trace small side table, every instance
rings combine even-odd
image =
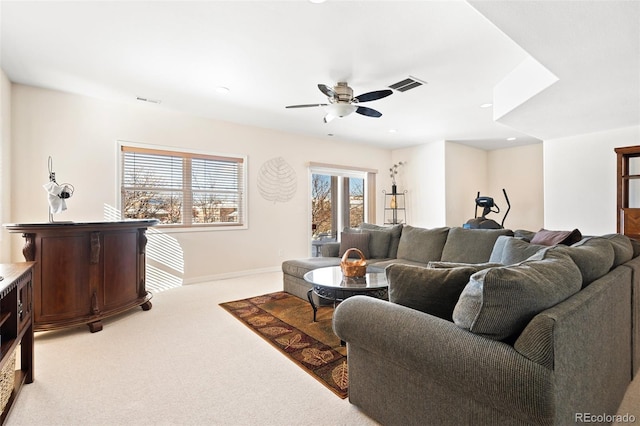
[[[313,309],[313,321],[316,322],[317,307],[313,299],[313,294],[321,298],[333,301],[335,307],[335,304],[355,295],[365,295],[374,297],[385,300],[388,300],[388,284],[385,273],[383,269],[372,266],[367,267],[367,271],[365,277],[344,277],[340,266],[319,268],[308,272],[303,276],[304,280],[312,284],[312,288],[308,291],[307,296],[310,303]]]

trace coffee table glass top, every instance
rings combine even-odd
[[[371,289],[384,288],[388,287],[386,276],[384,269],[373,266],[368,266],[365,277],[344,277],[340,266],[326,267],[320,268],[307,272],[304,276],[304,280],[312,284],[330,288],[353,289]]]

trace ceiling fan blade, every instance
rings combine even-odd
[[[323,84],[318,84],[318,87],[320,91],[330,98],[335,98],[338,96],[337,95],[333,89]]]
[[[300,105],[293,105],[285,106],[285,108],[298,108],[315,107],[320,107],[329,105],[327,104],[302,104]]]
[[[354,98],[357,102],[367,102],[383,98],[390,95],[394,92],[388,88],[384,90],[374,91],[362,94]]]
[[[359,106],[356,110],[355,112],[366,116],[377,118],[383,116],[381,115],[383,114],[378,111],[371,108]]]

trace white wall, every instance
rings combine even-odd
[[[543,189],[543,167],[542,144],[531,145],[488,151],[448,141],[441,141],[393,151],[393,162],[406,161],[407,163],[400,172],[398,181],[399,189],[408,189],[408,224],[430,228],[442,226],[460,226],[475,215],[475,199],[479,190],[482,195],[493,197],[496,203],[501,209],[500,214],[491,213],[488,217],[500,223],[507,206],[501,189],[506,188],[512,207],[505,221],[505,227],[512,229],[522,229],[537,230],[542,227],[544,214]],[[478,214],[483,213],[478,208]]]
[[[584,234],[600,234],[616,232],[616,155],[613,148],[627,146],[640,145],[640,126],[630,127],[545,141],[544,146],[544,199],[545,207],[544,222],[547,229],[567,230],[577,228]]]
[[[488,188],[487,194],[493,197],[497,205],[502,209],[500,214],[493,214],[489,215],[500,224],[507,209],[507,204],[502,191],[505,188],[511,204],[511,209],[505,219],[504,226],[510,229],[523,229],[536,231],[543,227],[544,221],[544,190],[543,143],[489,151],[487,160]]]
[[[443,184],[445,180],[445,142],[434,142],[412,147],[393,151],[393,163],[403,162],[407,163],[400,168],[397,179],[398,191],[407,191],[406,197],[407,207],[407,223],[413,226],[429,228],[444,226],[446,221],[445,212],[446,199],[445,194],[445,188]],[[390,192],[391,182],[389,177],[383,186]]]
[[[10,182],[11,171],[10,168],[11,163],[10,160],[11,151],[10,147],[11,133],[11,84],[7,77],[2,69],[0,69],[0,182]],[[4,189],[8,187],[1,183],[3,189],[0,194],[0,224],[7,222],[10,212],[10,192]],[[6,263],[11,261],[10,246],[10,239],[7,232],[3,227],[0,231],[0,263]]]
[[[3,191],[11,191],[12,206],[9,222],[44,222],[48,220],[46,194],[42,185],[48,181],[47,158],[51,155],[58,182],[71,182],[75,187],[75,194],[68,201],[68,211],[55,216],[55,220],[99,221],[109,217],[107,212],[117,206],[116,141],[120,140],[221,153],[248,155],[249,229],[211,232],[171,233],[164,234],[163,247],[172,246],[185,261],[181,278],[189,282],[233,275],[242,271],[276,269],[284,259],[306,257],[309,253],[309,187],[307,165],[309,161],[378,169],[377,189],[387,187],[388,169],[391,163],[391,151],[355,144],[317,139],[190,116],[160,108],[155,105],[115,103],[54,91],[14,84],[12,88],[12,135],[13,185],[3,184]],[[297,191],[292,201],[277,204],[263,200],[257,188],[257,171],[268,159],[282,156],[297,173]],[[14,234],[12,238],[12,261],[21,261],[22,238]],[[382,197],[378,197],[378,222],[382,222]]]
[[[446,142],[446,152],[445,156],[446,170],[445,186],[446,200],[446,226],[454,227],[461,226],[470,219],[474,217],[475,199],[479,190],[483,196],[492,196],[493,194],[487,193],[487,151],[452,142]],[[487,217],[499,221],[493,214]],[[482,213],[479,208],[478,215]]]

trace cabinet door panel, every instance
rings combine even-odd
[[[40,258],[42,274],[39,285],[39,290],[34,293],[40,297],[35,300],[37,308],[34,313],[36,320],[43,322],[68,319],[90,314],[91,303],[88,284],[89,280],[90,244],[87,236],[65,236],[61,237],[43,237],[41,241],[41,254]]]
[[[103,301],[105,310],[119,307],[128,302],[130,303],[138,298],[137,244],[137,230],[132,231],[108,233],[104,233],[104,297]]]

